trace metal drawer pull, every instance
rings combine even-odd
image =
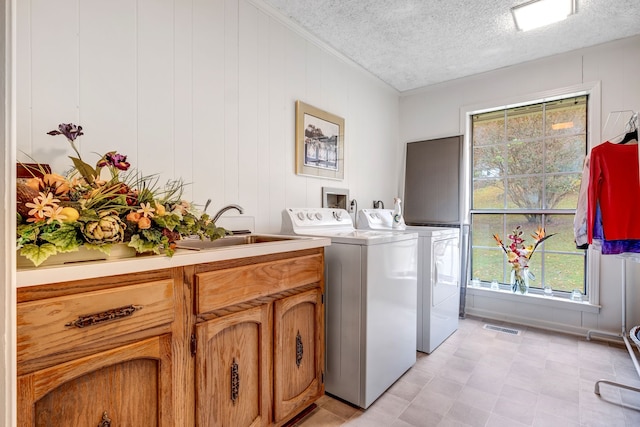
[[[111,427],[111,420],[108,416],[107,412],[105,411],[104,411],[101,422],[98,425],[98,427]]]
[[[125,306],[109,310],[104,312],[81,316],[75,320],[66,324],[67,327],[74,326],[78,328],[95,325],[97,324],[130,316],[136,311],[141,310],[144,306],[132,305]]]
[[[302,361],[304,350],[302,340],[302,338],[299,331],[297,332],[296,341],[296,364],[299,369],[300,366]]]
[[[239,368],[236,362],[235,357],[232,362],[231,371],[231,399],[234,405],[238,399],[239,391]]]

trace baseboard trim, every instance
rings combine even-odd
[[[587,332],[593,328],[576,327],[569,325],[543,320],[518,316],[470,307],[466,307],[466,314],[478,318],[506,322],[527,327],[532,327],[545,330],[578,336],[586,338]],[[593,338],[598,340],[609,341],[618,343],[621,340],[594,335]]]

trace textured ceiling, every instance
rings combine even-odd
[[[509,9],[527,0],[259,0],[313,35],[317,38],[401,92],[606,42],[640,34],[640,0],[576,0],[578,12],[562,22],[526,32],[517,31]]]

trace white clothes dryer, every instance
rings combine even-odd
[[[387,231],[355,230],[351,216],[345,210],[328,208],[290,208],[283,212],[282,233],[289,234],[329,237],[332,245],[325,247],[325,276],[326,356],[325,389],[327,393],[366,409],[416,362],[416,309],[418,235],[414,233],[399,233]]]
[[[459,228],[441,227],[407,226],[404,232],[418,234],[418,264],[417,311],[417,350],[426,353],[431,353],[451,335],[457,330],[459,322],[460,278],[460,232]],[[378,230],[391,230],[393,211],[389,209],[363,209],[358,212],[358,225],[359,229]]]

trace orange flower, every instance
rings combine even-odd
[[[494,239],[497,243],[499,247],[501,247],[504,252],[507,253],[507,250],[504,245],[502,240],[501,239],[498,234],[493,234],[493,237]]]
[[[545,229],[540,226],[538,226],[538,227],[534,234],[531,234],[532,237],[537,241],[544,239],[545,235]]]
[[[44,183],[53,189],[55,189],[55,194],[59,195],[68,193],[70,189],[69,183],[67,182],[66,178],[60,175],[55,173],[45,174],[43,178]]]
[[[44,182],[48,185],[50,186],[54,186],[58,183],[63,183],[66,181],[64,177],[58,174],[54,173],[49,173],[51,174],[45,174],[43,178]]]
[[[141,218],[141,214],[137,212],[129,212],[131,213],[127,214],[126,219],[129,221],[137,223]]]
[[[28,222],[35,222],[44,221],[44,215],[42,215],[39,213],[35,213],[33,216],[28,218],[27,221]]]
[[[141,217],[138,222],[138,228],[141,229],[149,229],[151,226],[151,219],[147,217]]]
[[[26,185],[34,190],[38,191],[42,188],[40,187],[44,184],[40,178],[34,177],[36,178],[31,178],[26,181]]]

